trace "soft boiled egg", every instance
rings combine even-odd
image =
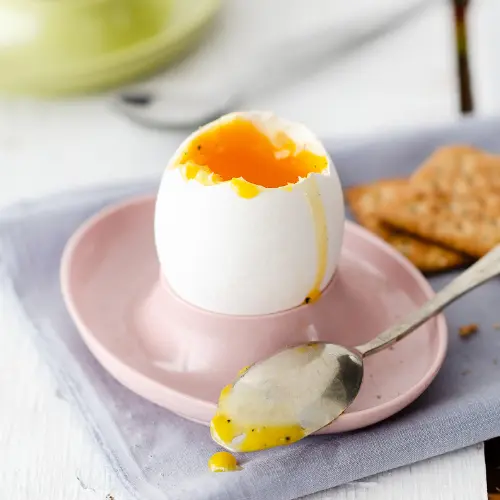
[[[176,151],[163,175],[157,198],[155,217],[155,240],[162,273],[171,288],[180,298],[197,307],[217,313],[236,315],[263,315],[285,310],[317,300],[332,278],[339,262],[344,226],[344,206],[341,185],[332,161],[321,143],[304,125],[286,120],[267,112],[239,112],[226,115],[202,127],[187,138]]]

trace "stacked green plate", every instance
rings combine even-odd
[[[0,0],[0,92],[7,94],[18,94],[42,96],[56,96],[100,91],[123,84],[156,71],[174,59],[197,41],[203,30],[219,8],[221,0]]]

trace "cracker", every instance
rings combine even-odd
[[[392,226],[441,245],[474,257],[481,257],[496,245],[500,243],[500,194],[493,192],[474,193],[470,192],[465,196],[453,193],[434,192],[416,189],[410,186],[400,193],[398,198],[392,203],[385,204],[380,211],[380,216],[384,221]]]
[[[425,190],[437,190],[447,193],[453,193],[459,195],[465,195],[470,192],[485,191],[500,191],[500,156],[487,153],[470,146],[456,145],[454,146],[446,146],[438,149],[420,166],[410,178],[411,184]]]
[[[468,259],[461,254],[424,241],[411,235],[393,229],[382,221],[379,215],[380,208],[386,204],[398,199],[400,192],[408,187],[408,181],[404,179],[385,179],[370,184],[352,187],[346,190],[346,199],[354,215],[360,224],[383,239],[404,255],[420,269],[425,272],[436,272],[457,267],[466,263]]]

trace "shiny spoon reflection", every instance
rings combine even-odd
[[[220,445],[231,451],[246,452],[290,444],[321,429],[339,417],[355,400],[362,384],[364,358],[376,353],[402,339],[458,298],[500,273],[500,246],[497,246],[439,292],[419,309],[411,313],[399,324],[388,329],[366,344],[351,348],[324,342],[314,342],[286,349],[242,371],[236,381],[224,388],[220,397],[217,412],[211,423],[212,438]]]

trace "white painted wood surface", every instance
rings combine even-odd
[[[349,136],[387,129],[450,121],[457,118],[451,33],[446,2],[437,1],[428,10],[399,32],[391,34],[357,55],[275,95],[263,97],[247,103],[247,107],[269,108],[289,117],[304,121],[322,136]],[[66,188],[159,173],[183,134],[166,134],[140,129],[112,113],[102,98],[60,103],[0,102],[0,205]],[[27,337],[13,324],[0,331],[0,500],[103,500],[110,493],[117,500],[128,500],[126,495],[83,426],[75,409],[59,397],[49,370]],[[318,500],[486,500],[483,448],[479,445],[307,498]],[[481,78],[488,78],[488,55],[483,54],[473,62]],[[475,19],[487,19],[487,7],[497,0],[477,2]],[[495,96],[490,92],[486,99],[479,98],[479,108],[486,112]],[[476,36],[475,51],[485,42],[484,36]],[[4,325],[5,313],[0,299],[0,323]]]

